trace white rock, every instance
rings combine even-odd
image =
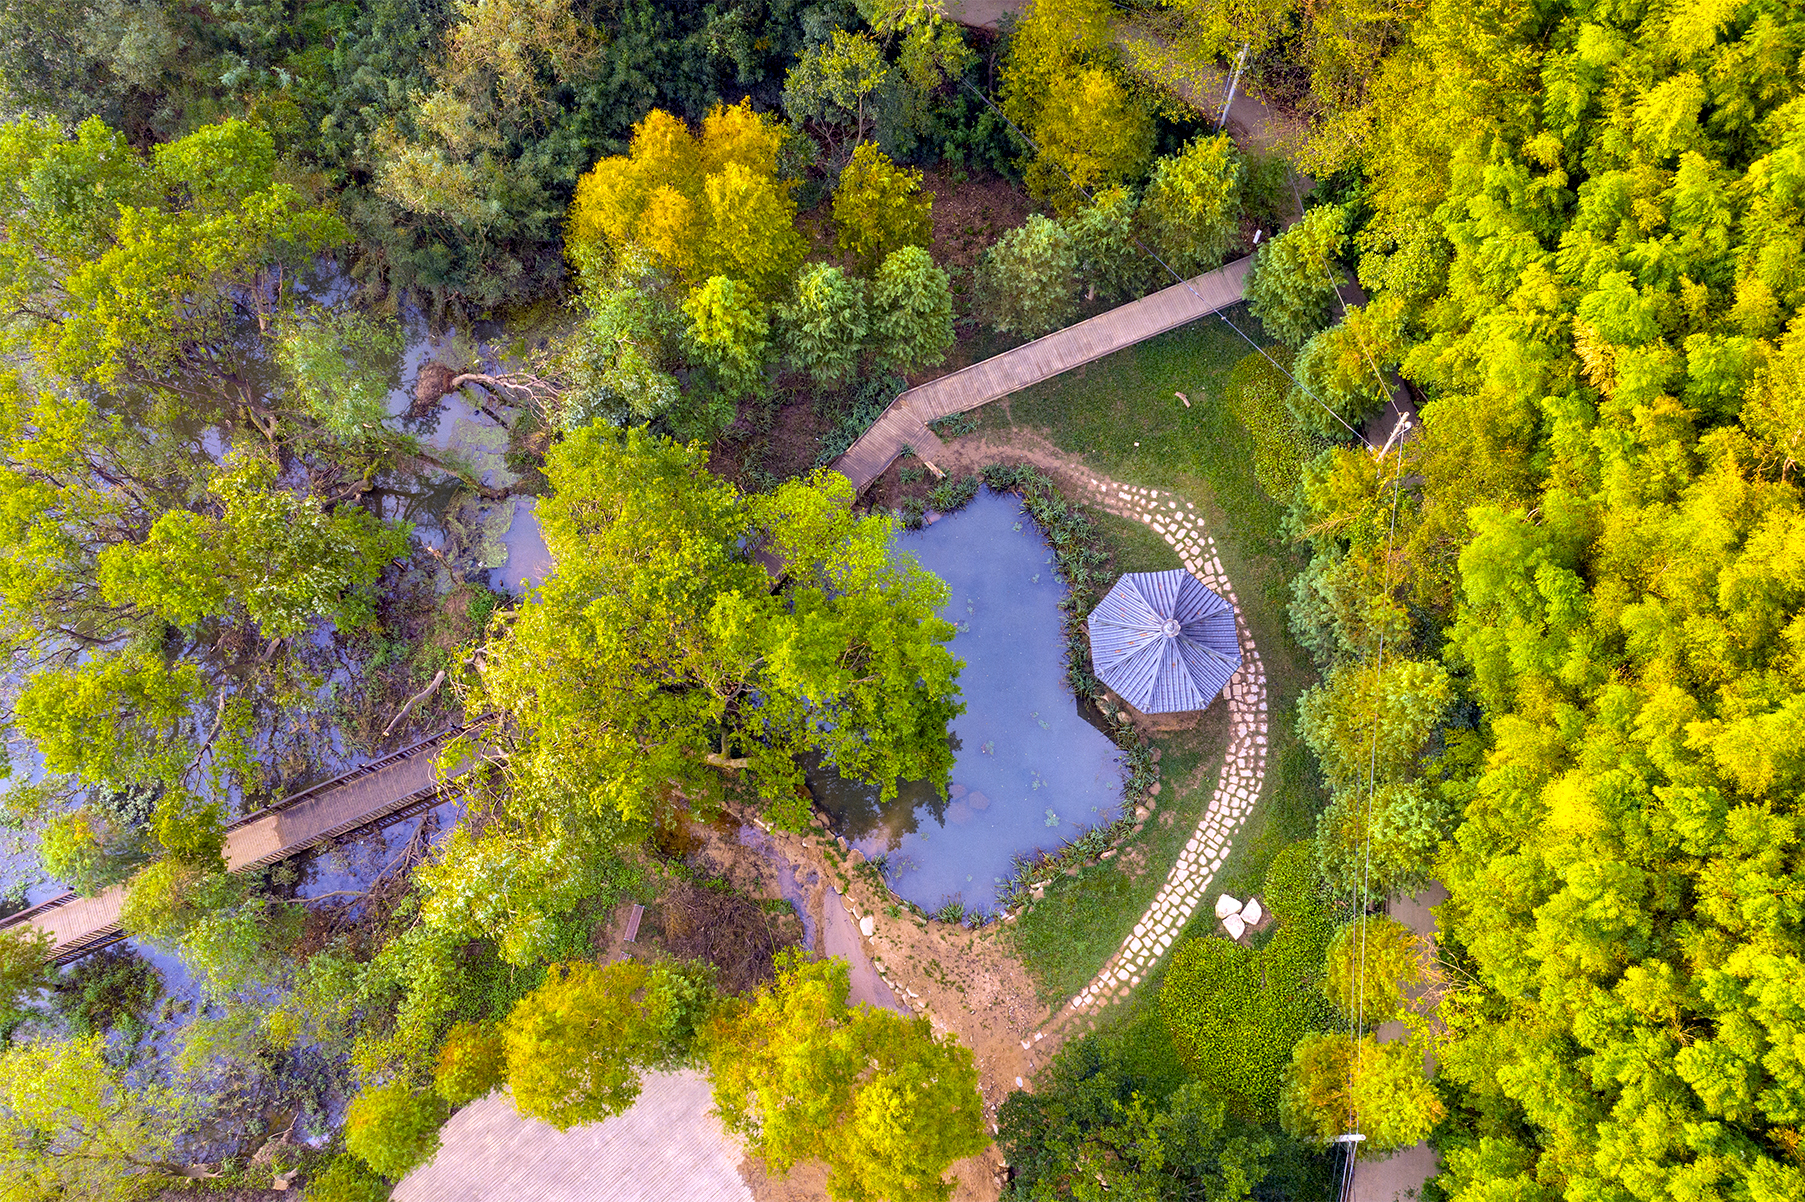
[[[1242,908],[1241,903],[1230,895],[1224,894],[1219,897],[1215,907],[1215,914],[1220,919],[1226,919],[1239,913]]]
[[[873,916],[867,915],[860,919],[859,925],[862,935],[868,938],[873,936],[875,931],[875,922]]]
[[[1242,919],[1250,925],[1256,925],[1263,919],[1264,911],[1259,899],[1255,898],[1249,900],[1242,912]]]
[[[1222,920],[1224,927],[1232,939],[1239,940],[1245,932],[1246,924],[1238,914],[1231,914]]]

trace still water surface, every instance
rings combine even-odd
[[[956,762],[946,800],[922,782],[904,783],[896,800],[880,808],[877,791],[824,772],[811,775],[811,789],[843,835],[870,858],[887,854],[892,887],[902,897],[932,911],[954,899],[969,909],[991,910],[1016,856],[1050,849],[1118,816],[1123,788],[1119,752],[1110,739],[1085,719],[1066,683],[1060,601],[1067,591],[1054,566],[1052,551],[1015,496],[983,490],[967,507],[897,541],[899,546],[949,585],[952,595],[941,615],[960,629],[950,648],[966,664],[959,679],[967,709],[952,725]]]

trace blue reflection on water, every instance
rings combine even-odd
[[[1109,739],[1084,719],[1066,683],[1060,604],[1066,590],[1055,569],[1052,551],[1015,496],[984,491],[959,512],[899,539],[898,546],[947,583],[952,593],[941,615],[960,629],[950,647],[966,664],[959,679],[967,709],[952,725],[956,758],[948,799],[921,782],[905,783],[896,801],[879,809],[876,791],[821,772],[810,777],[816,800],[850,841],[869,857],[888,855],[893,889],[929,911],[952,899],[972,908],[991,909],[1016,856],[1051,850],[1093,826],[1114,821],[1119,812],[1123,780],[1117,750]]]

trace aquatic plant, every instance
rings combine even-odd
[[[966,910],[962,902],[956,898],[950,898],[943,901],[939,908],[931,914],[933,920],[950,924],[960,924],[966,916]]]
[[[976,496],[980,481],[976,476],[960,478],[948,477],[929,491],[928,498],[933,508],[942,513],[951,513],[965,506]]]

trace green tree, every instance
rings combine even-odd
[[[147,161],[129,149],[123,137],[92,118],[72,140],[53,123],[22,117],[0,129],[0,177],[5,183],[5,236],[0,251],[0,298],[19,316],[40,364],[66,380],[104,385],[160,385],[178,371],[208,369],[216,356],[229,353],[237,305],[246,297],[266,314],[288,271],[349,236],[344,223],[321,206],[308,206],[298,189],[275,178],[276,154],[270,133],[231,119],[157,147]]]
[[[814,125],[833,144],[835,132],[850,123],[853,127],[852,138],[856,146],[865,136],[866,105],[873,92],[882,85],[890,71],[878,42],[871,35],[834,28],[831,38],[806,48],[789,72],[784,82],[784,108],[793,123]]]
[[[1387,897],[1415,892],[1428,884],[1440,844],[1458,825],[1458,814],[1435,784],[1421,781],[1382,782],[1372,789],[1356,786],[1337,791],[1317,821],[1316,838],[1319,870],[1327,887],[1338,896]]]
[[[848,776],[894,790],[897,779],[943,778],[950,763],[944,725],[957,711],[949,627],[934,615],[945,588],[917,569],[896,566],[888,557],[889,522],[852,515],[843,478],[828,473],[785,484],[772,493],[747,498],[705,470],[703,452],[630,430],[621,438],[593,429],[572,432],[547,458],[553,493],[538,509],[557,569],[540,594],[485,651],[473,705],[503,709],[518,723],[505,768],[515,788],[573,810],[646,817],[675,798],[709,795],[722,771],[746,771],[779,822],[800,818],[798,755],[812,748]],[[785,565],[786,586],[777,592],[751,551],[759,547]],[[571,628],[592,633],[573,643]]]
[[[641,1089],[638,1070],[651,1058],[657,1041],[640,996],[649,984],[650,974],[643,964],[625,961],[603,966],[577,963],[554,966],[541,986],[516,1003],[504,1026],[508,1080],[518,1111],[563,1129],[615,1115],[631,1105]]]
[[[1139,296],[1163,274],[1137,242],[1135,228],[1138,200],[1127,188],[1118,186],[1099,191],[1090,204],[1069,215],[1062,223],[1070,237],[1077,260],[1077,275],[1093,296],[1112,301],[1125,301]]]
[[[940,364],[955,340],[951,286],[946,272],[934,264],[925,248],[905,247],[887,255],[874,280],[870,307],[873,344],[877,359],[889,370],[907,373]]]
[[[335,440],[351,444],[375,436],[387,415],[387,402],[403,340],[396,320],[376,318],[352,309],[330,309],[314,306],[279,321],[275,356],[289,376],[299,402]]]
[[[1075,315],[1078,303],[1078,259],[1071,235],[1058,223],[1035,213],[1023,225],[1007,233],[985,253],[978,268],[984,306],[992,322],[998,329],[1032,338],[1066,326]]]
[[[730,278],[715,275],[698,287],[683,307],[690,320],[688,336],[701,360],[713,370],[724,393],[737,398],[762,391],[766,384],[765,373],[769,342],[769,321],[764,308],[746,286]]]
[[[0,1052],[0,1197],[28,1202],[62,1198],[94,1199],[98,1202],[126,1202],[180,1178],[182,1166],[170,1162],[188,1108],[175,1093],[159,1085],[139,1081],[128,1086],[122,1073],[107,1065],[102,1035],[11,1045]]]
[[[799,1161],[818,1158],[829,1166],[828,1195],[844,1202],[947,1199],[953,1186],[941,1176],[952,1162],[988,1146],[972,1054],[950,1037],[936,1038],[925,1018],[911,1020],[889,1011],[848,1007],[849,975],[844,960],[807,961],[788,954],[780,962],[776,984],[752,997],[730,1000],[712,1025],[705,1052],[714,1078],[716,1106],[724,1122],[776,1173],[786,1176]]]
[[[905,246],[926,247],[932,237],[932,194],[921,195],[921,172],[897,167],[874,143],[859,143],[841,174],[834,193],[833,212],[839,251],[853,255],[862,271],[872,273],[891,253]]]
[[[837,266],[819,262],[808,267],[797,278],[795,300],[779,309],[779,318],[790,361],[824,386],[832,387],[851,377],[858,367],[870,330],[864,285],[855,277],[849,277]]]
[[[348,1150],[389,1180],[399,1180],[414,1168],[432,1159],[440,1144],[439,1130],[446,1117],[445,1102],[432,1092],[419,1090],[405,1080],[397,1080],[363,1089],[348,1105],[345,1120],[345,1143]]]
[[[31,925],[21,924],[0,931],[0,1031],[8,1032],[29,1014],[27,1004],[39,990],[48,988],[56,976],[49,957],[55,940],[46,932]]]
[[[1298,222],[1257,249],[1246,280],[1245,292],[1250,309],[1269,333],[1295,350],[1329,324],[1336,288],[1343,280],[1335,264],[1347,244],[1345,211],[1338,206],[1318,205],[1308,210]]]
[[[617,426],[657,418],[674,409],[681,391],[671,368],[684,325],[683,312],[667,298],[670,281],[660,274],[653,257],[643,246],[631,245],[608,257],[613,263],[583,262],[580,304],[586,315],[577,331],[562,348],[558,359],[567,383],[556,418],[565,430],[600,420]],[[579,245],[575,256],[580,260],[596,258]]]
[[[1298,732],[1318,757],[1330,786],[1338,790],[1401,779],[1410,773],[1452,699],[1452,685],[1447,670],[1435,662],[1402,660],[1375,662],[1339,666],[1320,684],[1307,691],[1299,700]]]
[[[1179,153],[1156,161],[1139,212],[1149,246],[1181,276],[1190,277],[1219,265],[1240,238],[1241,186],[1245,171],[1243,159],[1226,134],[1196,138]]]
[[[275,486],[276,466],[263,459],[248,456],[226,464],[209,485],[217,506],[216,516],[175,509],[159,518],[141,544],[115,544],[97,558],[102,592],[111,602],[141,607],[178,626],[238,607],[269,637],[290,637],[325,621],[338,626],[357,626],[374,616],[369,589],[384,568],[406,551],[408,528],[390,527],[365,510],[347,506],[328,511],[318,501]]]
[[[434,1067],[433,1077],[434,1089],[449,1105],[460,1106],[486,1095],[507,1080],[506,1046],[501,1029],[490,1023],[459,1022],[448,1031]]]
[[[1295,1046],[1279,1109],[1286,1132],[1303,1141],[1326,1143],[1351,1130],[1366,1136],[1358,1150],[1362,1157],[1380,1158],[1425,1139],[1446,1110],[1423,1074],[1423,1048],[1414,1041],[1381,1043],[1370,1033],[1357,1042],[1349,1034],[1337,1033],[1307,1036]]]

